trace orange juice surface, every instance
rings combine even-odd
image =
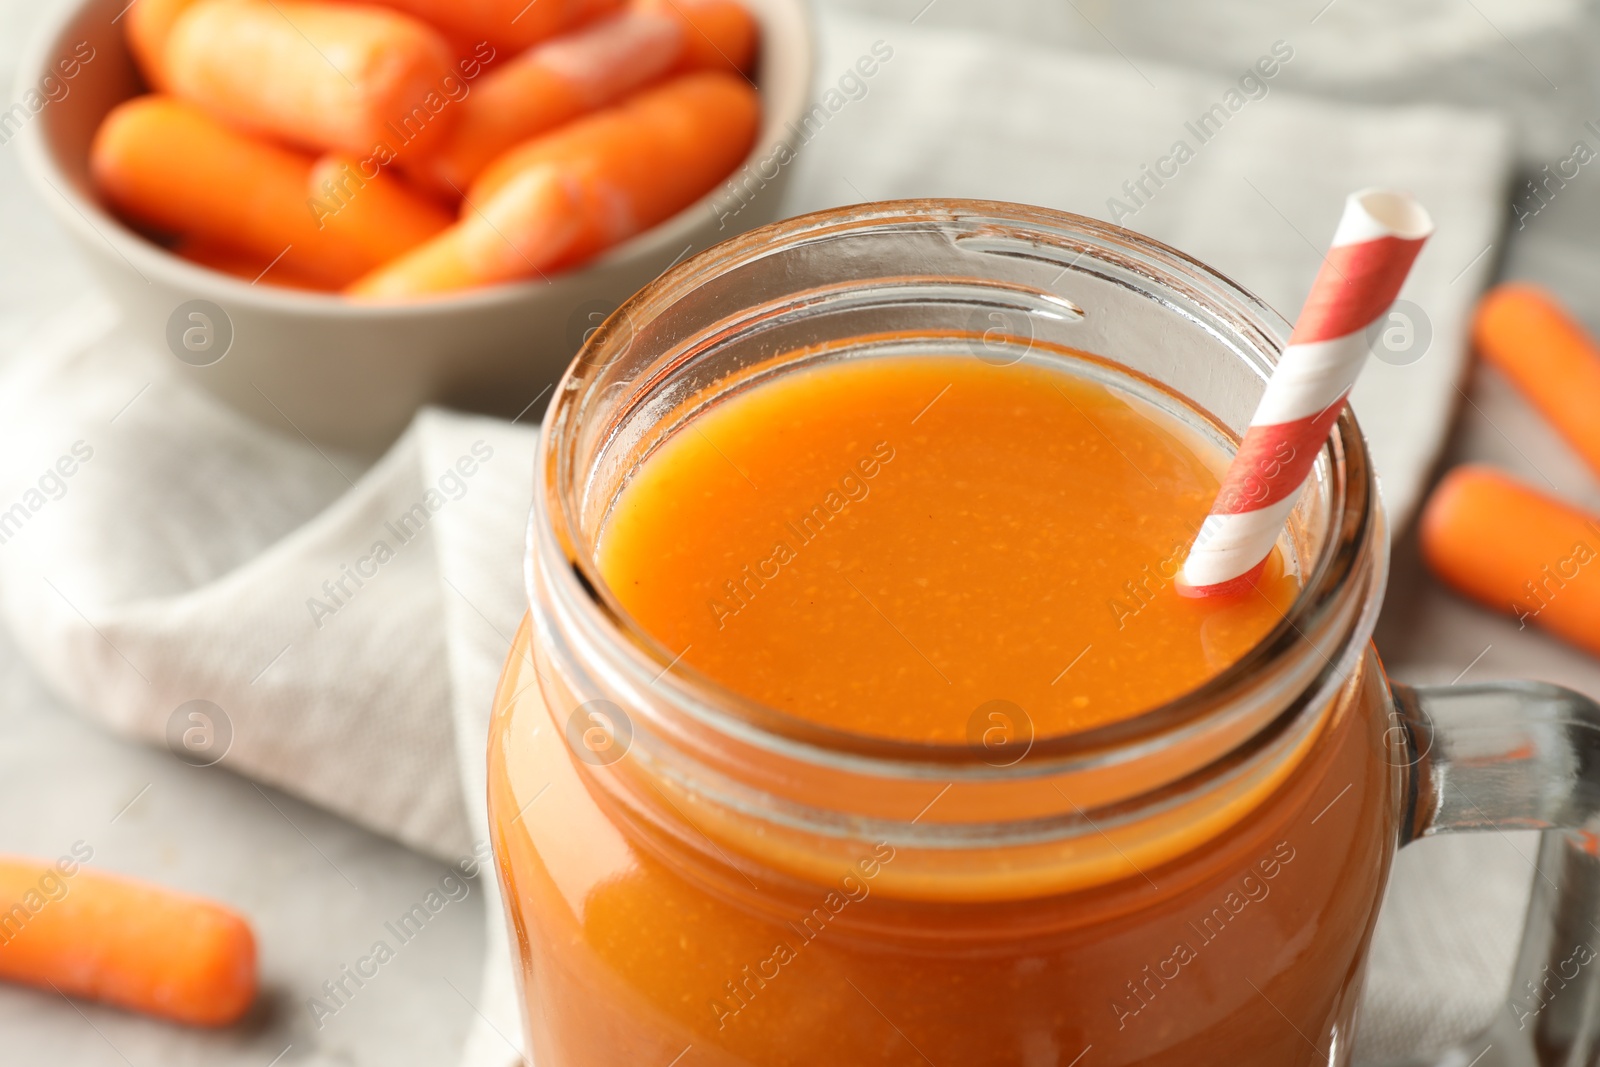
[[[1253,592],[1232,599],[1186,600],[1172,586],[1188,546],[1214,499],[1228,458],[1216,444],[1156,405],[1063,364],[992,366],[972,357],[868,358],[824,364],[746,389],[694,419],[649,456],[621,493],[603,530],[599,555],[602,574],[627,611],[681,663],[758,702],[842,731],[903,740],[968,743],[975,710],[995,699],[1019,705],[1040,737],[1071,732],[1126,718],[1191,690],[1236,660],[1280,622],[1298,588],[1276,554]]]

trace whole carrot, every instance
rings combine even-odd
[[[125,34],[137,64],[147,84],[156,90],[166,89],[164,54],[167,40],[178,17],[196,0],[138,0],[126,10]]]
[[[554,264],[571,248],[580,230],[579,214],[582,207],[573,190],[552,167],[523,172],[494,197],[435,238],[353,284],[345,291],[351,297],[372,302],[401,302],[424,296],[535,276]]]
[[[199,266],[235,277],[248,283],[294,289],[317,291],[328,291],[338,289],[316,279],[302,275],[283,265],[281,260],[275,263],[265,257],[240,250],[231,246],[202,238],[184,238],[171,249],[175,254]]]
[[[246,920],[220,904],[134,880],[90,870],[80,865],[93,851],[81,842],[74,846],[73,855],[54,862],[0,856],[0,977],[198,1026],[225,1026],[237,1020],[253,1002],[257,987],[255,939]]]
[[[436,202],[412,189],[406,182],[369,161],[335,153],[318,158],[309,174],[309,202],[318,226],[330,240],[356,249],[373,263],[384,263],[402,254],[447,228],[453,221],[452,215]]]
[[[613,191],[636,209],[630,214],[596,210],[592,225],[615,233],[596,232],[597,248],[661,220],[697,199],[733,170],[749,149],[758,127],[760,102],[753,88],[741,78],[716,72],[700,72],[676,78],[540,137],[532,138],[498,157],[474,182],[468,193],[472,201],[482,203],[522,170],[552,161],[574,172],[606,196]],[[641,226],[631,224],[635,216],[650,219]]]
[[[683,20],[663,14],[624,12],[530,49],[486,74],[461,103],[458,120],[431,152],[408,158],[408,173],[426,187],[458,198],[487,164],[509,148],[616,99],[664,75],[681,58],[686,44]]]
[[[474,184],[457,225],[346,290],[360,298],[390,300],[511,280],[578,263],[684,209],[731,172],[752,145],[759,118],[759,103],[748,82],[730,75],[709,72],[683,76],[530,141],[499,158]]]
[[[1449,473],[1435,490],[1423,512],[1419,533],[1425,562],[1436,575],[1452,587],[1487,606],[1543,628],[1590,652],[1600,654],[1600,516],[1592,515],[1484,466],[1464,466]]]
[[[163,55],[170,90],[233,124],[313,148],[372,154],[385,145],[392,156],[404,148],[416,150],[443,135],[454,114],[448,90],[455,83],[452,49],[436,30],[406,15],[373,7],[292,0],[199,0],[175,21]]]
[[[332,259],[315,253],[322,242],[305,201],[309,199],[311,158],[236,132],[188,102],[154,94],[124,102],[107,114],[91,146],[90,169],[97,188],[117,211],[135,223],[160,231],[227,244],[265,259],[286,261],[290,267],[336,284],[341,276],[359,274],[362,262],[353,256]]]
[[[749,10],[735,0],[636,0],[636,9],[669,14],[683,21],[687,30],[684,51],[678,63],[678,71],[717,70],[737,74],[748,73],[754,60],[759,34],[758,25]]]
[[[290,273],[339,288],[384,262],[398,243],[378,254],[368,242],[352,238],[346,227],[322,225],[313,203],[312,158],[232,130],[190,103],[154,94],[124,102],[107,114],[90,148],[90,169],[97,189],[115,209],[135,223],[167,233],[222,244],[284,266]]]
[[[1600,345],[1566,312],[1551,293],[1530,284],[1508,283],[1495,288],[1481,300],[1473,324],[1474,343],[1485,360],[1505,374],[1596,471],[1600,473]]]
[[[331,153],[315,161],[308,174],[307,203],[311,215],[328,240],[356,249],[371,263],[381,263],[399,255],[446,228],[453,220],[441,206],[407,187],[404,182],[367,161]],[[327,290],[336,288],[257,254],[252,254],[223,243],[202,238],[182,240],[173,251],[194,263],[253,282],[295,289]]]
[[[623,0],[507,0],[377,0],[386,6],[400,10],[440,28],[455,39],[465,42],[487,42],[497,48],[515,52],[557,35],[583,23],[616,10]]]
[[[328,240],[357,250],[370,263],[380,263],[396,257],[452,224],[450,214],[431,200],[410,189],[392,174],[373,168],[370,163],[331,153],[314,162],[308,174],[308,207],[319,228],[325,231]],[[323,291],[340,288],[296,271],[284,264],[209,238],[188,238],[180,241],[172,251],[193,263],[252,282],[287,288]]]

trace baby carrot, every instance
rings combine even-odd
[[[474,183],[458,225],[350,287],[349,294],[370,299],[393,299],[509,280],[580,262],[686,208],[734,169],[754,139],[760,106],[753,89],[741,78],[709,71],[681,77],[528,142],[501,157]],[[470,236],[477,255],[463,252]],[[515,256],[500,252],[501,245],[516,249]]]
[[[642,11],[657,11],[675,16],[684,22],[687,30],[684,51],[679,61],[678,71],[719,70],[736,74],[748,73],[753,61],[759,34],[757,23],[748,10],[736,0],[636,0],[635,7]]]
[[[438,236],[360,280],[345,291],[350,297],[373,302],[401,302],[418,297],[529,277],[554,264],[570,248],[579,231],[580,204],[554,167],[525,170],[505,186],[500,193]]]
[[[1600,652],[1600,516],[1589,514],[1484,466],[1464,466],[1449,473],[1435,490],[1422,513],[1420,531],[1424,559],[1434,573],[1453,588],[1487,606],[1539,626],[1592,653]]]
[[[597,231],[592,238],[599,248],[664,219],[709,190],[733,170],[751,146],[759,119],[759,99],[745,80],[718,72],[702,72],[683,76],[640,93],[619,104],[524,143],[498,157],[478,178],[467,193],[473,202],[482,203],[521,170],[551,161],[584,178],[599,193],[622,196],[642,221],[596,207],[592,223],[598,227],[609,218],[617,229],[612,235]]]
[[[199,266],[233,276],[249,283],[295,289],[318,291],[329,291],[338,288],[297,273],[284,266],[281,260],[275,263],[263,257],[220,243],[204,239],[185,238],[179,241],[172,250],[177,255]]]
[[[397,9],[438,27],[453,38],[463,42],[487,42],[499,49],[517,52],[593,19],[615,11],[623,0],[459,0],[376,0],[385,6]]]
[[[68,857],[54,863],[15,857],[0,857],[0,978],[95,1000],[197,1026],[225,1026],[237,1020],[253,1002],[257,987],[255,939],[246,920],[220,904],[131,879],[89,870]]]
[[[626,11],[530,49],[486,74],[461,103],[457,122],[430,153],[409,157],[408,173],[430,189],[459,198],[486,165],[509,148],[609,102],[664,75],[681,58],[686,44],[683,20],[664,14]]]
[[[154,94],[127,101],[110,111],[91,145],[90,169],[97,188],[113,207],[135,223],[167,233],[219,243],[284,266],[290,273],[340,288],[387,259],[355,240],[339,226],[320,226],[313,206],[312,159],[299,153],[235,132],[187,102]]]
[[[1596,471],[1600,471],[1600,346],[1560,305],[1553,295],[1534,285],[1510,283],[1496,287],[1481,300],[1472,325],[1475,345],[1486,360],[1510,378],[1515,385]]]
[[[104,120],[91,147],[90,168],[97,187],[115,209],[134,222],[165,232],[225,243],[271,261],[281,256],[292,267],[337,284],[340,275],[360,273],[355,258],[327,264],[311,258],[318,240],[315,221],[304,203],[309,198],[311,159],[300,154],[233,131],[187,102],[156,95],[136,98],[115,107]]]
[[[443,135],[454,113],[445,89],[454,82],[453,52],[439,32],[408,16],[374,7],[290,0],[201,0],[178,17],[165,48],[165,69],[172,91],[235,125],[311,147],[373,155],[381,144],[396,155],[401,147],[414,151]]]
[[[130,49],[147,84],[153,88],[161,90],[166,88],[164,72],[164,54],[167,40],[178,17],[196,0],[138,0],[126,10],[125,32]]]
[[[368,161],[331,153],[318,159],[310,171],[308,193],[312,212],[320,229],[333,241],[354,248],[376,264],[389,261],[434,236],[454,222],[450,213],[401,179]]]
[[[446,228],[453,219],[440,205],[410,189],[400,179],[369,164],[332,153],[316,161],[308,172],[308,209],[320,228],[328,232],[328,239],[355,248],[373,264],[390,260]],[[181,240],[173,251],[190,261],[250,281],[290,288],[321,290],[337,288],[301,274],[279,262],[215,241],[202,238]]]

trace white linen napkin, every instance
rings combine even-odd
[[[43,676],[77,707],[123,733],[163,744],[175,709],[197,698],[221,707],[233,736],[226,764],[448,861],[485,839],[483,749],[493,683],[523,607],[520,564],[535,442],[532,427],[428,409],[370,469],[293,434],[250,424],[177,378],[170,357],[124,338],[105,306],[92,297],[12,357],[0,391],[0,611]],[[1491,266],[1510,154],[1504,123],[1480,114],[1438,109],[1370,110],[1293,97],[1275,87],[1229,111],[1238,80],[1069,52],[826,14],[817,98],[827,117],[799,149],[793,211],[861,199],[916,195],[976,196],[1037,202],[1107,218],[1108,203],[1187,135],[1185,123],[1219,105],[1218,131],[1123,220],[1230,272],[1291,315],[1310,282],[1346,191],[1371,183],[1409,186],[1433,212],[1440,227],[1406,291],[1431,323],[1432,347],[1415,363],[1373,366],[1356,399],[1393,507],[1409,512],[1453,408],[1468,308]],[[470,1067],[508,1062],[504,1033],[517,1030],[504,929],[490,884],[490,942],[481,1017],[462,1057]],[[880,42],[893,53],[867,78],[856,64]]]

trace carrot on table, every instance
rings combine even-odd
[[[167,88],[164,72],[164,55],[167,40],[176,21],[196,0],[138,0],[127,9],[125,31],[129,46],[146,83],[158,90]]]
[[[464,42],[487,42],[496,48],[516,52],[616,10],[623,0],[450,0],[375,0],[385,6],[399,10],[438,27],[454,39]]]
[[[109,203],[132,222],[172,234],[222,244],[282,265],[293,274],[340,288],[387,259],[337,225],[327,225],[313,207],[312,158],[232,130],[190,103],[157,94],[125,101],[107,114],[91,146],[90,168],[96,187]]]
[[[198,1026],[225,1026],[237,1020],[251,1006],[257,987],[255,939],[247,922],[233,911],[217,903],[128,878],[92,871],[67,856],[53,863],[17,857],[0,857],[0,977]],[[75,845],[74,856],[85,858]]]
[[[571,266],[675,214],[698,199],[734,170],[753,142],[759,118],[759,100],[744,79],[715,71],[683,76],[527,142],[502,156],[473,184],[457,225],[351,286],[347,293],[362,299],[391,300],[529,277],[552,268]]]
[[[1485,359],[1507,376],[1596,471],[1600,471],[1600,346],[1550,293],[1534,285],[1507,282],[1490,291],[1479,304],[1473,323],[1474,343]]]
[[[1446,475],[1427,503],[1420,522],[1421,546],[1426,563],[1441,580],[1485,605],[1541,627],[1592,653],[1600,654],[1600,515],[1592,515],[1485,466],[1464,466]]]
[[[408,157],[407,172],[427,187],[459,197],[487,164],[512,146],[613,101],[667,73],[683,55],[686,34],[683,21],[666,14],[623,12],[551,41],[536,46],[485,74],[459,106],[460,113],[450,131],[428,153]]]
[[[454,116],[448,88],[456,83],[451,47],[436,30],[404,14],[369,6],[282,0],[200,0],[178,17],[165,46],[165,72],[171,91],[235,125],[315,148],[371,154],[386,146],[386,157],[420,149],[443,135]]]

